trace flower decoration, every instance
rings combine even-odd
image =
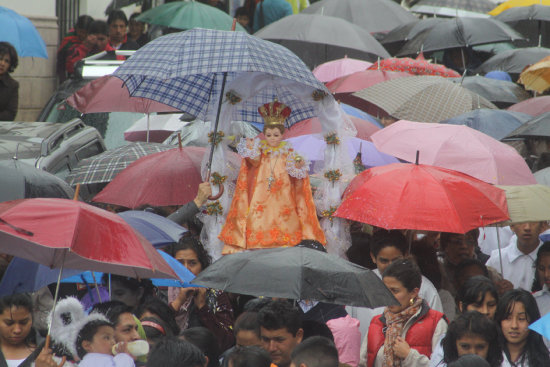
[[[333,183],[340,180],[342,174],[339,169],[335,169],[337,170],[331,170],[327,171],[324,173],[324,177],[328,179],[329,181]]]
[[[217,185],[223,184],[226,181],[227,177],[228,176],[223,176],[217,172],[213,172],[211,176],[211,180],[212,184]]]
[[[328,145],[338,145],[340,144],[340,140],[336,133],[334,132],[335,133],[330,133],[324,136],[325,141],[327,144]]]
[[[330,222],[332,222],[334,218],[334,214],[337,209],[337,207],[336,206],[332,206],[327,210],[322,211],[321,215],[326,218],[328,218]]]
[[[222,215],[223,213],[223,208],[218,200],[210,203],[209,202],[206,206],[206,213],[209,215]]]
[[[323,99],[324,97],[328,95],[325,91],[318,89],[317,89],[312,93],[312,97],[314,101],[319,101]]]
[[[223,131],[219,131],[215,133],[213,132],[208,133],[208,141],[215,146],[216,146],[221,142],[225,135]]]
[[[229,90],[225,95],[230,104],[234,105],[242,101],[241,97],[239,97],[233,90]]]

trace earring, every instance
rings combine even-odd
[[[409,305],[412,306],[413,305],[415,300],[413,299],[415,298],[411,298],[409,302]]]

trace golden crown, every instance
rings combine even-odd
[[[291,108],[282,103],[275,99],[273,102],[267,103],[259,107],[258,111],[263,118],[265,122],[265,126],[274,125],[284,125],[285,121],[291,113]]]

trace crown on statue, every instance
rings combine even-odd
[[[285,120],[288,118],[291,113],[291,108],[282,103],[275,99],[273,102],[267,103],[259,107],[258,111],[263,118],[265,122],[265,126],[274,125],[284,125]]]

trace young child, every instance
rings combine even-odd
[[[91,314],[87,317],[90,319],[81,329],[76,340],[76,348],[78,356],[81,360],[79,367],[109,367],[113,366],[120,367],[135,367],[134,361],[128,352],[128,347],[126,343],[118,343],[114,349],[115,341],[114,327],[103,315],[97,314]],[[113,357],[113,350],[119,352]]]

